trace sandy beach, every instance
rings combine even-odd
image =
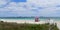
[[[2,19],[0,20],[6,22],[10,22],[21,23],[25,23],[36,24],[42,24],[46,23],[46,21],[42,21],[36,22],[33,20],[6,20]]]

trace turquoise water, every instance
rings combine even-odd
[[[11,20],[35,20],[35,18],[28,17],[25,17],[21,18],[0,18],[1,19],[5,19],[8,20],[6,19]],[[43,17],[40,17],[39,20],[44,20],[42,21],[47,20],[49,19],[49,18],[45,17],[41,18]],[[50,18],[51,19],[56,20],[60,20],[60,18],[57,18],[53,17],[55,18]]]

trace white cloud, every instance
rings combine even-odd
[[[9,5],[3,8],[0,8],[0,11],[2,15],[6,13],[5,12],[11,12],[10,16],[11,15],[12,17],[12,13],[15,14],[17,14],[19,16],[38,16],[36,15],[41,16],[52,16],[58,12],[59,10],[60,12],[60,8],[55,7],[60,4],[60,0],[26,0],[28,1],[24,3],[20,3],[10,2]],[[9,15],[8,13],[6,14]],[[40,6],[40,10],[39,8]],[[0,5],[1,5],[1,4],[0,3]],[[5,13],[2,13],[3,12]],[[57,15],[58,15],[58,14],[57,13]]]

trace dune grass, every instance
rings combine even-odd
[[[50,27],[50,30],[59,30],[56,25],[53,24],[49,25],[49,23],[43,24],[27,24],[25,23],[23,24],[11,23],[1,21],[0,24],[0,30],[49,30]]]

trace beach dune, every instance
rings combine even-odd
[[[40,20],[39,22],[35,22],[35,20],[9,20],[1,19],[0,21],[8,22],[12,23],[11,22],[15,23],[13,22],[18,23],[24,23],[35,24],[42,24],[49,23],[49,21],[45,20],[47,21],[42,21]],[[53,24],[51,23],[57,23],[57,26],[60,30],[60,21],[55,21],[53,22],[52,19],[50,23]]]

